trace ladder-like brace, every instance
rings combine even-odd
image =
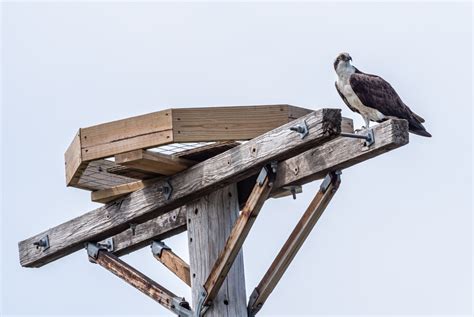
[[[196,312],[202,316],[207,310],[218,293],[230,269],[242,246],[264,203],[267,199],[273,187],[273,183],[276,174],[277,162],[273,162],[263,168],[257,178],[256,183],[251,193],[239,215],[225,244],[223,249],[219,255],[205,283],[201,288],[200,293],[199,302],[196,308]]]
[[[137,270],[107,250],[105,246],[93,243],[87,243],[86,248],[90,261],[100,265],[125,281],[169,310],[181,317],[192,317],[194,314],[190,307],[188,302],[183,298],[177,296],[170,291]]]
[[[151,248],[153,256],[179,278],[189,286],[191,286],[190,273],[190,268],[188,264],[171,250],[166,244],[160,241],[152,241]]]
[[[289,237],[262,279],[258,285],[251,294],[248,305],[248,316],[253,317],[260,310],[267,299],[276,286],[279,281],[313,228],[336,192],[340,183],[340,171],[336,171],[328,174],[322,183],[319,190]]]

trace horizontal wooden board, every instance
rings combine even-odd
[[[128,166],[132,168],[147,172],[150,172],[162,175],[172,175],[185,169],[195,164],[196,162],[182,158],[155,152],[154,152],[141,149],[133,151],[115,155],[115,163],[121,165]]]

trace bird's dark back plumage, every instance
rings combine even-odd
[[[363,73],[356,68],[356,72],[350,76],[349,82],[354,92],[363,104],[368,107],[373,108],[377,110],[387,117],[399,118],[407,120],[409,124],[409,129],[412,133],[428,137],[432,136],[426,130],[421,123],[425,120],[424,119],[412,112],[410,108],[404,103],[391,85],[381,77],[375,75]]]

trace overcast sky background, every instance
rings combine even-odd
[[[346,108],[334,88],[333,60],[339,51],[349,51],[357,68],[383,76],[395,87],[406,103],[424,118],[433,139],[411,136],[409,145],[344,171],[341,188],[262,310],[261,316],[348,314],[445,314],[472,314],[472,282],[472,11],[471,4],[435,3],[242,3],[238,4],[94,3],[44,3],[8,2],[2,4],[2,196],[2,278],[2,313],[6,315],[28,314],[57,315],[149,314],[170,316],[165,309],[97,265],[89,263],[84,250],[36,270],[19,267],[17,242],[100,206],[91,202],[89,192],[65,187],[63,154],[78,128],[173,107],[288,103],[309,108],[338,107],[360,127],[362,120]],[[317,189],[318,182],[305,187],[295,202],[290,198],[267,202],[244,246],[247,297],[259,281]],[[123,258],[176,293],[191,299],[188,288],[158,263],[147,248]],[[177,253],[188,260],[186,233],[166,241]]]

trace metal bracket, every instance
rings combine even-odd
[[[205,300],[208,294],[204,286],[201,286],[199,290],[199,293],[198,302],[196,306],[195,315],[195,317],[203,317],[209,307],[205,305]]]
[[[354,138],[364,139],[365,141],[364,145],[368,147],[369,147],[375,143],[375,137],[373,129],[369,129],[366,135],[351,133],[340,133],[340,136]]]
[[[262,186],[264,182],[266,177],[268,176],[269,180],[269,184],[273,182],[276,176],[276,174],[278,163],[277,161],[271,161],[271,162],[263,167],[260,172],[258,176],[256,181],[259,186]]]
[[[153,241],[151,245],[152,253],[152,254],[156,256],[161,257],[162,252],[163,250],[167,250],[171,251],[171,248],[167,246],[164,242],[160,241]]]
[[[255,303],[259,296],[259,292],[258,292],[257,288],[255,288],[249,298],[249,301],[247,307],[248,317],[253,317],[259,312],[263,305],[261,303],[259,304],[255,307],[253,307]]]
[[[50,245],[49,241],[49,237],[50,236],[46,235],[36,242],[33,243],[33,245],[35,245],[37,249],[42,248],[42,250],[43,252],[49,249]]]
[[[341,181],[340,175],[343,173],[339,170],[336,170],[336,171],[328,173],[321,184],[320,187],[321,192],[325,193],[327,190],[330,184],[332,183],[336,186],[334,187],[338,187]]]
[[[301,137],[301,139],[304,139],[309,133],[309,129],[307,124],[305,120],[303,121],[303,125],[298,125],[291,127],[290,126],[290,130],[300,133]]]
[[[303,187],[294,185],[292,186],[287,186],[281,187],[284,189],[291,192],[289,193],[291,193],[294,200],[296,199],[296,194],[302,193],[302,188]]]
[[[171,310],[176,313],[179,317],[194,317],[194,314],[190,307],[188,302],[183,298],[176,297],[172,299]]]
[[[170,180],[165,180],[164,183],[161,188],[158,188],[158,192],[159,191],[164,194],[165,200],[169,200],[173,191],[173,189],[169,181]]]
[[[106,243],[86,243],[85,247],[87,251],[89,257],[93,259],[97,259],[99,251],[101,250],[105,250],[111,252],[113,251],[114,247],[113,238],[109,238],[104,242]]]

